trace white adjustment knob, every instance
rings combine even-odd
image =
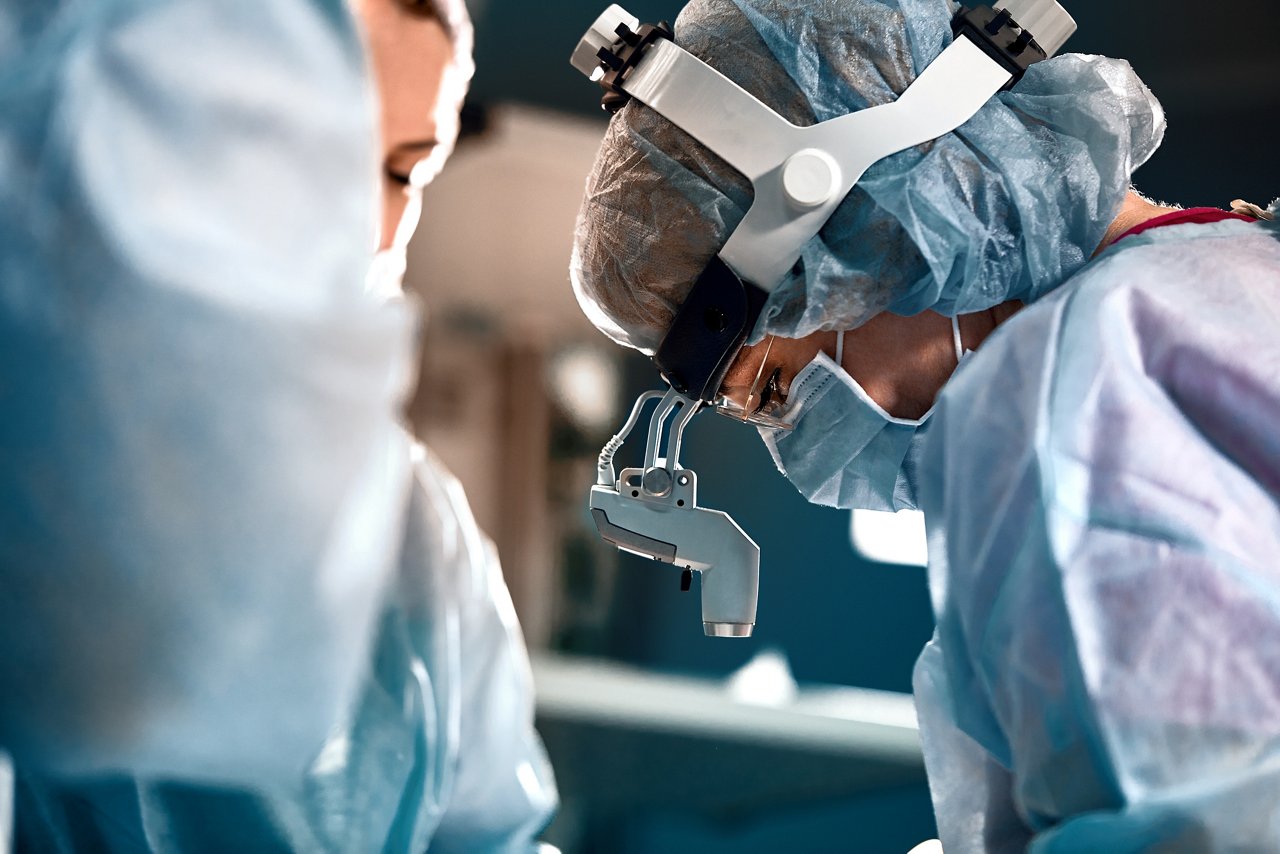
[[[633,33],[640,28],[640,21],[616,3],[606,9],[584,35],[571,56],[570,63],[578,70],[594,80],[598,72],[602,73],[598,53],[601,48],[611,47],[617,38],[616,31],[619,24],[626,24]]]
[[[828,153],[815,149],[805,149],[792,155],[783,166],[782,182],[785,194],[792,203],[803,208],[812,208],[820,206],[831,200],[840,188],[841,174],[839,166]]]
[[[1019,26],[1030,32],[1037,42],[1050,58],[1056,55],[1066,42],[1077,31],[1077,24],[1071,15],[1055,0],[1000,0],[992,5],[995,10],[1007,9]]]

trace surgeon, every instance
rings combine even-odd
[[[945,852],[1274,851],[1280,845],[1280,509],[1280,337],[1280,233],[1269,210],[1234,202],[1235,211],[1160,206],[1130,189],[1131,175],[1159,147],[1165,127],[1161,106],[1124,61],[1066,54],[1040,63],[955,132],[877,162],[851,191],[776,290],[719,390],[743,417],[770,416],[760,432],[781,470],[811,502],[844,508],[923,509],[929,531],[930,583],[938,630],[915,668],[916,701],[940,834]],[[588,183],[571,264],[572,285],[588,318],[616,342],[653,354],[697,277],[742,219],[751,202],[750,185],[708,149],[636,100],[612,118]],[[944,0],[847,0],[794,4],[773,0],[694,0],[676,20],[675,40],[796,124],[807,125],[893,101],[951,41],[952,5]]]
[[[0,11],[0,33],[17,58],[0,66],[1,267],[0,339],[4,344],[0,437],[0,749],[11,754],[17,779],[15,829],[18,851],[211,851],[386,852],[532,850],[557,801],[551,773],[532,723],[532,675],[493,544],[478,529],[458,482],[401,427],[401,408],[411,373],[416,307],[398,294],[406,244],[417,223],[423,189],[448,157],[458,133],[458,111],[472,72],[470,23],[461,0],[273,3],[270,8],[171,0],[154,4],[106,3],[93,10]],[[10,774],[0,772],[0,819],[10,811]]]

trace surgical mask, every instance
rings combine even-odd
[[[794,378],[785,417],[794,427],[789,431],[761,427],[760,433],[780,470],[811,503],[840,508],[891,511],[915,509],[919,454],[932,408],[917,420],[891,417],[842,366],[844,332],[838,339],[836,360],[821,352]],[[971,354],[964,350],[957,319],[952,319],[953,338],[958,366]]]

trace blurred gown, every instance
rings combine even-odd
[[[455,484],[424,452],[415,452],[399,416],[413,365],[415,316],[406,303],[382,304],[363,293],[377,211],[374,103],[363,48],[344,0],[210,3],[199,0],[55,0],[0,5],[0,750],[12,756],[17,782],[16,834],[24,850],[422,850],[430,836],[439,850],[524,847],[555,804],[549,771],[534,732],[527,662],[494,555]],[[14,785],[0,773],[0,830],[6,824]]]
[[[418,852],[530,851],[557,803],[551,771],[531,723],[533,687],[523,644],[493,544],[478,530],[460,485],[427,450],[420,449],[397,578],[380,620],[372,665],[350,721],[335,730],[299,784],[252,791],[130,779],[68,785],[19,777],[17,807],[18,851],[38,852]]]
[[[1280,362],[1280,226],[1230,222],[1158,228],[1118,242],[1067,284],[1010,319],[960,369],[941,395],[923,457],[921,493],[930,535],[930,584],[939,627],[917,664],[914,688],[942,842],[947,853],[994,852],[1280,851]]]

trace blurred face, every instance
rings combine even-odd
[[[398,0],[355,0],[353,6],[364,24],[381,109],[382,209],[379,250],[390,247],[411,196],[422,188],[410,186],[410,178],[415,166],[430,157],[442,143],[436,111],[441,101],[441,85],[453,51],[447,31],[437,18],[409,9]]]

